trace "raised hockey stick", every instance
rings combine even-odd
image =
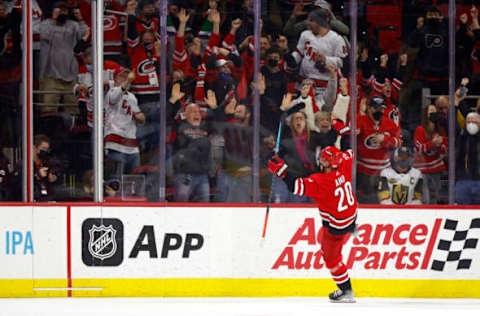
[[[275,155],[278,154],[279,150],[281,134],[283,123],[289,115],[290,115],[301,110],[305,107],[305,103],[301,102],[293,106],[289,109],[281,116],[278,131],[276,143],[274,150]],[[271,201],[272,195],[272,188],[275,175],[272,175],[272,179],[268,198],[263,229],[262,234],[262,240],[261,238],[262,246],[265,239],[268,220]]]
[[[265,217],[262,234],[262,243],[264,240],[266,235],[266,231],[268,220],[271,201],[272,195],[272,188],[275,175],[273,174],[268,198],[266,210]],[[280,119],[277,136],[276,144],[274,150],[274,155],[278,154],[279,150],[281,133],[282,129],[282,123],[283,119]]]

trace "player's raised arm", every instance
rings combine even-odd
[[[296,177],[288,170],[288,166],[282,158],[275,156],[269,160],[268,167],[270,172],[279,177],[283,179],[289,190],[296,195],[303,196],[312,196],[312,193],[315,192],[316,183],[309,178]]]

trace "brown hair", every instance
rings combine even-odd
[[[429,119],[428,114],[428,108],[431,106],[436,106],[432,104],[427,106],[422,109],[421,116],[421,126],[424,128],[427,139],[431,140],[433,136],[434,133],[439,133],[441,135],[439,127],[437,122],[432,130],[429,126],[431,122],[432,123]],[[437,112],[438,114],[438,109]]]
[[[34,141],[33,143],[35,147],[36,147],[43,143],[46,143],[50,144],[50,138],[47,136],[43,134],[38,134],[34,136]]]
[[[307,123],[307,117],[306,113],[300,111],[298,112],[292,113],[290,119],[289,124],[288,124],[291,130],[292,134],[292,135],[295,139],[296,135],[295,130],[293,124],[293,116],[298,113],[300,113],[304,116],[305,122],[305,129],[307,133],[307,143],[309,143],[310,139],[310,130]]]

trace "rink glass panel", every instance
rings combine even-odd
[[[399,146],[392,141],[389,145],[382,143],[379,147],[375,142],[375,136],[364,132],[372,121],[358,116],[357,123],[361,131],[357,138],[357,196],[360,203],[375,204],[379,203],[399,205],[412,203],[431,204],[449,204],[449,163],[454,163],[449,157],[448,151],[449,127],[449,75],[450,71],[449,48],[449,14],[448,1],[439,3],[435,8],[421,5],[399,4],[395,2],[359,2],[358,31],[357,83],[360,87],[356,108],[367,115],[379,110],[368,105],[373,95],[378,95],[386,100],[382,121],[391,120],[400,130],[393,129],[389,134],[398,133],[402,139],[402,146],[407,147],[413,159],[413,167],[420,170],[423,184],[415,190],[410,188],[416,186],[419,173],[409,172],[407,180],[402,180],[391,172],[382,171],[381,165],[392,159],[393,147]],[[412,198],[415,191],[421,192],[421,199],[417,192],[417,202]],[[431,112],[437,112],[436,117],[429,118]]]
[[[8,18],[2,19],[3,36],[5,37],[5,43],[2,47],[1,59],[2,59],[0,86],[0,100],[1,134],[0,141],[1,145],[0,160],[0,201],[20,201],[23,199],[22,192],[22,177],[23,151],[22,147],[23,143],[22,134],[23,123],[22,112],[24,101],[22,87],[22,80],[26,77],[22,71],[22,37],[20,33],[20,29],[23,18],[21,13],[16,11],[10,14],[8,8],[5,8],[5,13]]]
[[[255,115],[255,104],[253,94],[254,60],[255,50],[253,45],[254,27],[254,4],[228,3],[206,2],[195,8],[186,8],[186,13],[189,17],[185,28],[184,43],[187,55],[183,55],[172,30],[182,31],[176,15],[181,19],[182,7],[169,6],[168,29],[169,45],[166,118],[167,124],[166,162],[159,165],[166,169],[166,180],[165,197],[168,202],[218,202],[241,203],[260,202],[258,183],[258,167],[254,160],[258,158],[258,150],[254,152],[254,143],[259,136]],[[179,86],[181,99],[175,96]],[[220,16],[209,12],[219,11]]]
[[[349,3],[335,3],[331,9],[336,18],[352,29],[347,37],[352,45],[352,31],[356,30],[358,52],[347,51],[358,56],[355,67],[345,58],[341,73],[345,77],[355,77],[358,85],[362,79],[358,60],[364,46],[369,48],[368,60],[372,63],[371,71],[375,74],[379,66],[382,52],[389,52],[388,66],[394,73],[399,67],[398,56],[406,52],[408,57],[404,80],[396,103],[400,114],[400,124],[404,145],[415,148],[414,134],[423,121],[429,122],[422,113],[440,95],[450,96],[459,85],[463,73],[474,74],[474,67],[456,60],[455,83],[454,88],[449,88],[448,81],[453,72],[429,71],[424,64],[418,63],[419,48],[410,47],[409,36],[417,28],[418,18],[424,8],[380,2],[370,3],[359,1],[355,25],[350,24]],[[57,169],[59,174],[54,184],[54,196],[35,200],[78,201],[92,201],[89,172],[92,168],[92,139],[85,112],[72,93],[73,88],[66,84],[40,79],[42,51],[33,49],[34,91],[34,135],[43,134],[50,137],[51,153],[55,166],[50,166],[50,170]],[[109,201],[175,201],[175,180],[179,184],[190,184],[194,177],[182,176],[177,163],[178,151],[173,133],[180,126],[167,106],[174,78],[172,59],[175,47],[173,33],[169,33],[167,65],[166,70],[158,75],[159,82],[168,78],[166,98],[159,100],[158,113],[148,114],[146,124],[138,129],[146,131],[139,137],[140,167],[130,172],[112,175],[109,159],[105,159],[105,183],[118,189]],[[209,134],[210,152],[207,175],[208,183],[208,202],[239,201],[232,198],[226,198],[217,192],[218,184],[229,181],[221,174],[231,166],[239,172],[231,174],[235,181],[245,178],[244,184],[236,186],[243,193],[241,202],[266,202],[272,181],[266,169],[269,156],[278,131],[278,120],[274,118],[265,123],[261,94],[258,99],[250,97],[251,120],[249,129],[241,130],[237,146],[258,160],[250,159],[245,166],[240,154],[234,156],[233,165],[225,161],[225,138],[220,137],[221,132],[229,131],[231,125],[213,121],[214,132]],[[236,10],[253,21],[256,8],[264,21],[262,34],[266,35],[270,44],[276,44],[294,9],[283,1],[263,1],[259,7],[249,4],[243,9],[221,3],[221,34],[227,34],[231,25],[229,18],[236,17]],[[455,186],[449,183],[455,173],[455,162],[454,151],[448,151],[442,158],[445,168],[425,181],[436,188],[426,188],[422,202],[444,204],[455,201]],[[2,125],[9,131],[2,134],[6,144],[3,150],[11,166],[19,165],[21,154],[17,136],[8,141],[9,135],[19,135],[21,123],[13,114],[4,116],[10,121]],[[448,20],[449,13],[448,2],[444,1],[437,4],[440,15],[445,17],[439,33],[441,38],[433,36],[425,45],[425,49],[442,49],[450,34]],[[208,9],[209,4],[205,3],[190,18],[194,28],[207,35],[212,26],[204,25],[205,17],[201,13]],[[162,155],[158,154],[160,143],[158,125],[153,121],[166,120],[166,140]],[[378,203],[377,182],[372,180],[372,191],[365,195],[359,194],[361,202]],[[459,15],[471,9],[462,2],[458,2],[455,26],[460,27]],[[254,25],[243,22],[242,27],[245,34],[253,35]],[[189,85],[186,79],[181,89],[191,89],[190,94],[194,97],[196,81]],[[187,26],[186,50],[198,40],[191,38]],[[124,47],[122,63],[130,67],[128,54]],[[7,87],[9,96],[19,93],[13,84]],[[269,60],[260,55],[259,72]],[[296,38],[287,38],[290,50],[296,46]],[[450,69],[452,65],[441,53],[439,59]],[[455,137],[454,133],[447,128],[443,137]],[[178,23],[167,18],[165,24],[178,27]],[[202,53],[208,40],[200,38]],[[417,164],[429,163],[418,155]],[[358,93],[355,104],[360,104],[362,94]],[[205,81],[205,85],[214,89],[216,85]],[[253,140],[252,131],[256,132],[257,147]],[[361,184],[357,173],[357,188],[364,188]],[[259,106],[259,115],[255,116],[254,106]],[[224,100],[217,100],[218,106],[225,106]],[[189,196],[189,201],[205,200]],[[47,8],[44,16],[49,16],[51,9]],[[454,116],[450,113],[447,117],[452,120]],[[472,21],[469,11],[468,24]],[[251,89],[247,89],[247,95],[251,95]],[[248,87],[253,78],[246,82]],[[21,197],[11,197],[11,201]]]

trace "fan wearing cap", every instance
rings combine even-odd
[[[330,29],[330,17],[327,11],[323,9],[317,9],[309,14],[308,20],[309,30],[302,32],[296,48],[292,55],[296,63],[300,65],[299,72],[299,82],[306,78],[314,80],[315,84],[315,95],[324,95],[329,80],[332,80],[326,65],[331,64],[341,72],[343,65],[343,60],[347,55],[346,45],[344,39],[335,32]]]
[[[292,10],[292,14],[287,21],[283,29],[283,33],[290,38],[298,38],[300,33],[308,28],[308,21],[304,20],[298,21],[298,16],[305,13],[301,4],[296,4],[294,9]],[[348,36],[350,31],[348,26],[334,16],[330,3],[324,0],[316,0],[311,7],[314,10],[320,8],[327,10],[331,18],[330,23],[332,30],[336,32],[340,35],[345,37]]]
[[[413,167],[413,151],[409,148],[405,147],[401,147],[394,150],[391,157],[391,166],[381,171],[378,186],[378,198],[381,204],[388,205],[421,205],[423,201],[424,184],[422,174],[419,170]]]
[[[134,95],[128,90],[135,77],[135,73],[125,68],[121,67],[114,74],[115,86],[109,90],[105,97],[104,105],[105,107],[105,117],[104,136],[105,148],[107,152],[107,161],[111,162],[114,168],[113,173],[118,175],[131,173],[133,169],[140,164],[140,159],[138,142],[136,138],[137,125],[142,125],[145,121],[145,115],[141,112]]]
[[[381,171],[390,166],[390,151],[401,146],[402,141],[400,128],[390,119],[384,116],[385,103],[384,98],[377,96],[373,96],[367,104],[366,113],[360,113],[357,117],[358,164],[357,185],[359,192],[358,198],[361,203],[377,203],[376,186],[378,182],[378,177]]]
[[[357,214],[357,201],[353,192],[352,177],[354,154],[352,150],[341,151],[333,146],[328,146],[318,153],[316,159],[317,168],[321,171],[308,176],[297,178],[289,170],[289,166],[280,158],[276,156],[269,161],[269,171],[278,177],[283,178],[289,189],[296,195],[309,197],[317,203],[322,221],[323,231],[321,247],[324,261],[339,289],[329,295],[329,299],[334,302],[348,303],[355,302],[350,280],[346,266],[342,261],[342,249],[345,236],[355,230],[355,226]]]

